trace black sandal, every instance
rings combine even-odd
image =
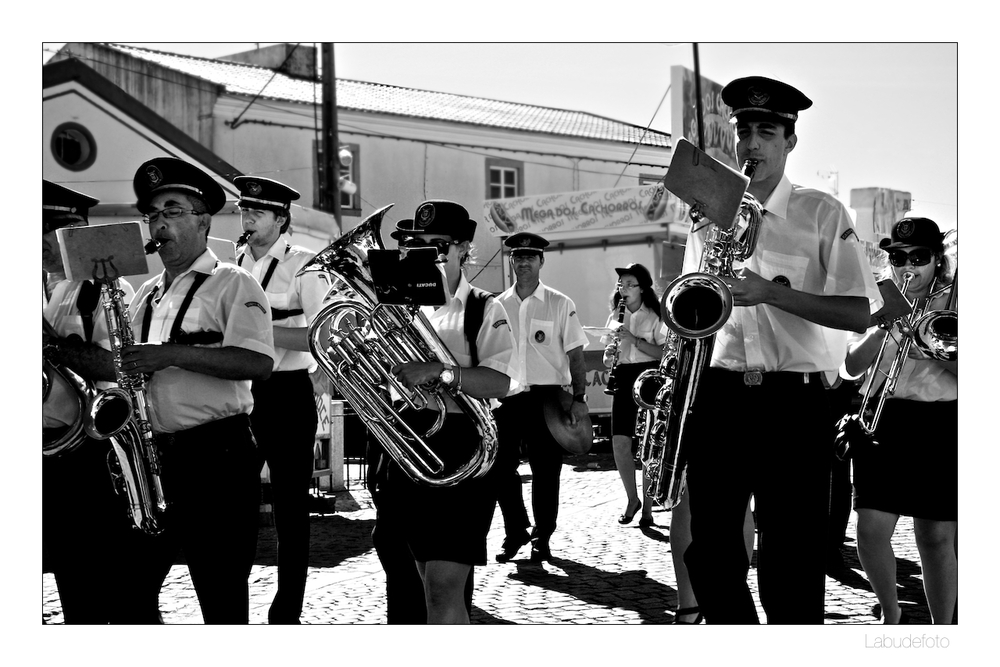
[[[703,615],[698,606],[690,607],[676,609],[674,613],[674,619],[671,624],[700,624],[703,619]],[[683,621],[676,620],[682,616],[690,615],[691,614],[698,614],[693,622]]]
[[[626,512],[621,515],[618,520],[618,523],[623,525],[628,524],[632,521],[636,513],[638,513],[642,508],[642,501],[638,499],[638,506],[630,512],[627,510],[631,509],[631,506],[627,507]]]

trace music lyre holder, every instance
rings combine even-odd
[[[720,162],[682,138],[676,142],[671,160],[664,182],[665,188],[690,206],[692,218],[695,222],[705,218],[724,229],[729,229],[734,224],[742,202],[743,195],[751,180],[738,171]]]
[[[77,281],[90,280],[100,283],[110,283],[121,277],[149,273],[141,232],[141,222],[123,222],[110,224],[79,227],[66,227],[56,230],[65,272],[68,279]]]
[[[446,304],[446,292],[444,282],[444,274],[437,262],[438,253],[436,248],[411,248],[405,250],[405,254],[398,250],[373,249],[368,252],[368,260],[378,303],[385,305],[401,305],[413,309],[426,305],[440,306]]]

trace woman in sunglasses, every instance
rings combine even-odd
[[[937,361],[912,346],[900,370],[895,391],[887,398],[875,430],[875,445],[854,448],[853,462],[854,506],[857,513],[858,556],[881,606],[884,624],[907,623],[898,601],[896,583],[896,559],[890,542],[900,515],[912,517],[926,597],[932,620],[936,624],[952,624],[957,597],[957,361]],[[947,307],[949,293],[939,289],[955,275],[950,256],[944,252],[943,237],[935,221],[916,217],[897,221],[890,237],[879,244],[888,255],[888,274],[902,290],[906,274],[911,274],[903,295],[925,313]],[[904,335],[898,326],[887,328],[875,327],[850,348],[843,370],[854,379],[869,371],[863,393],[871,382],[882,383]],[[878,372],[870,368],[886,337],[890,335]]]

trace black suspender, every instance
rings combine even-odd
[[[280,309],[271,307],[271,311],[272,321],[277,321],[300,315],[304,312],[302,309]],[[261,287],[265,291],[279,262],[278,257],[272,257],[270,264],[261,282]],[[241,267],[245,252],[238,257],[237,264]],[[290,251],[290,246],[286,241],[285,255]]]
[[[198,344],[210,344],[223,340],[222,332],[206,331],[187,333],[182,330],[183,319],[198,289],[208,278],[210,274],[195,272],[193,282],[186,295],[179,309],[172,326],[168,342],[191,345]],[[154,297],[158,290],[158,284],[146,298],[141,331],[141,342],[147,342],[150,328],[153,307],[152,302]]]

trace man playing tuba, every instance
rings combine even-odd
[[[160,585],[170,565],[163,556],[163,538],[148,536],[132,527],[124,498],[116,494],[108,466],[111,441],[92,439],[82,428],[87,404],[93,396],[92,386],[102,390],[112,385],[113,373],[108,373],[100,361],[109,354],[109,337],[98,283],[65,279],[57,228],[87,226],[89,211],[99,200],[43,179],[43,318],[47,324],[43,337],[43,356],[47,363],[46,382],[48,393],[43,399],[43,433],[42,498],[43,570],[54,573],[66,624],[160,623],[157,600]],[[135,294],[126,281],[120,281],[127,301]]]

